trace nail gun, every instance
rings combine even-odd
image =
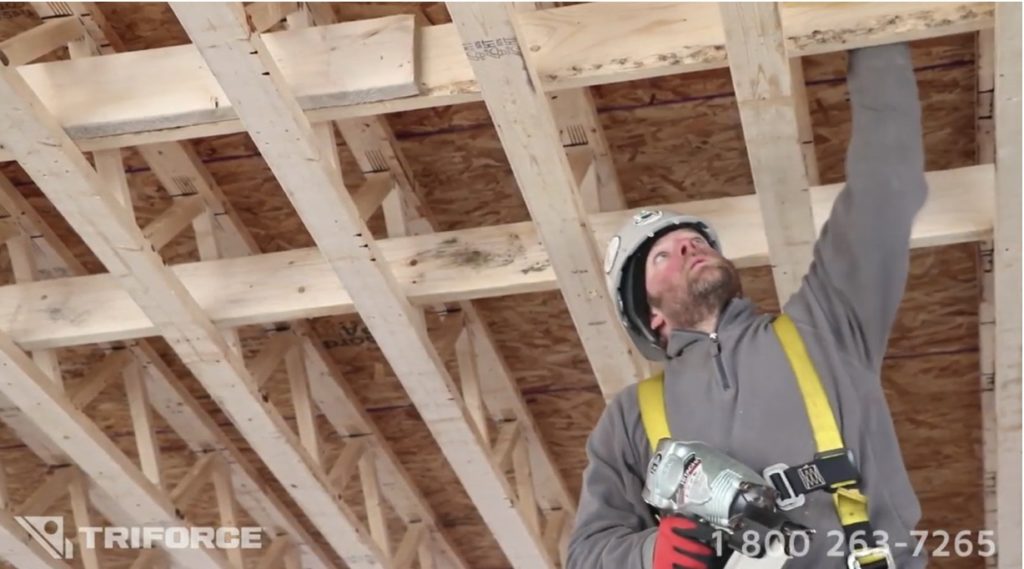
[[[642,498],[663,516],[682,515],[708,525],[714,530],[714,543],[707,544],[723,554],[726,546],[733,552],[725,569],[768,569],[781,567],[790,556],[790,547],[796,534],[804,532],[803,538],[810,540],[814,530],[792,522],[777,508],[777,493],[773,486],[752,469],[722,452],[703,443],[661,439],[650,462]]]

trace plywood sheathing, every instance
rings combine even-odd
[[[924,505],[923,527],[976,529],[981,526],[981,510],[971,499],[980,495],[980,423],[978,419],[975,254],[971,245],[915,251],[908,291],[896,323],[883,378],[911,477]],[[630,206],[749,194],[753,190],[727,71],[721,70],[597,87],[593,91]],[[585,440],[603,404],[560,296],[554,292],[486,300],[479,304],[574,494],[578,492]],[[528,215],[482,103],[396,114],[388,118],[443,230],[526,220]],[[376,364],[385,364],[357,317],[317,319],[314,326],[472,566],[493,569],[508,565],[391,372],[375,375]],[[973,37],[960,36],[918,43],[914,54],[923,98],[928,170],[973,165]],[[311,240],[246,135],[196,140],[197,150],[266,252],[311,246]],[[844,55],[806,57],[805,70],[823,184],[842,180],[849,119],[844,82]],[[103,10],[132,50],[187,42],[165,4],[105,4]],[[135,453],[121,387],[115,385],[87,410],[131,457]],[[134,152],[125,154],[140,223],[153,218],[171,202]],[[93,272],[101,268],[18,169],[4,164],[4,169]],[[8,472],[27,488],[39,472],[23,447],[5,435],[0,458],[8,458]],[[770,310],[774,293],[767,269],[744,270],[746,292]],[[238,444],[243,442],[217,408],[174,359],[169,358],[192,391]],[[338,7],[340,19],[355,19],[414,9],[413,5]],[[164,249],[164,258],[171,264],[196,259],[191,239],[185,234]],[[290,416],[285,377],[279,372],[268,382],[269,395]],[[173,436],[160,437],[171,465],[190,456]],[[256,354],[264,339],[261,330],[245,331],[246,354]],[[421,6],[431,23],[448,21],[441,5]],[[346,173],[358,182],[358,170],[344,146],[339,147]],[[84,369],[88,351],[79,349],[67,365]],[[937,567],[968,566],[952,558],[934,560]],[[324,441],[328,458],[338,451],[337,440]],[[285,497],[265,468],[259,466],[266,480]],[[382,227],[378,216],[370,224],[379,237]],[[3,253],[3,276],[10,279]]]

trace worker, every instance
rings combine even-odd
[[[813,247],[813,259],[797,290],[782,306],[782,313],[792,322],[825,392],[853,468],[859,473],[859,489],[866,501],[870,545],[890,553],[892,559],[852,566],[923,568],[928,558],[911,532],[920,519],[920,505],[908,477],[881,384],[881,368],[891,328],[907,281],[911,225],[927,196],[920,107],[909,47],[902,43],[849,51],[847,80],[852,114],[852,131],[846,158],[846,181]],[[727,249],[710,223],[683,214],[656,210],[637,213],[609,242],[604,264],[612,297],[629,336],[644,357],[662,364],[664,406],[672,439],[704,442],[759,472],[773,465],[803,466],[816,459],[815,437],[792,364],[773,325],[779,317],[761,313],[743,296],[739,271],[721,252]],[[567,569],[697,569],[720,566],[731,553],[706,540],[706,529],[688,518],[656,516],[641,495],[652,450],[641,415],[637,384],[614,395],[589,437],[579,505],[567,552]],[[847,543],[832,491],[803,493],[803,504],[786,512],[792,521],[816,530],[807,550],[785,562],[787,569],[848,567],[848,547],[866,547]]]

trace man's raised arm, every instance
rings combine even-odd
[[[905,288],[909,262],[909,242],[912,223],[927,197],[920,104],[909,48],[905,43],[853,50],[849,55],[848,85],[852,112],[852,133],[846,159],[846,182],[815,245],[813,262],[799,290],[783,309],[797,320],[824,320],[840,342],[873,369],[880,367],[893,320]]]

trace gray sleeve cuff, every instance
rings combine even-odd
[[[651,531],[642,543],[641,552],[641,560],[642,562],[641,569],[651,569],[653,565],[653,557],[655,541],[657,536],[657,531]]]

